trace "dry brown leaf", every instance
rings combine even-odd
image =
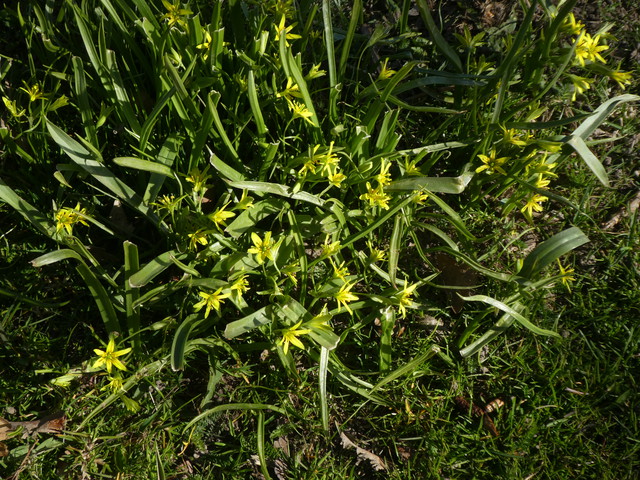
[[[0,458],[8,456],[9,452],[9,450],[7,446],[2,442],[0,442]]]
[[[0,441],[7,439],[9,434],[21,428],[24,429],[23,438],[24,438],[33,433],[41,433],[56,434],[60,433],[64,430],[66,423],[66,417],[61,412],[38,420],[18,422],[10,422],[3,418],[0,418]]]
[[[357,456],[362,459],[367,460],[375,471],[382,471],[387,469],[387,468],[383,460],[378,456],[367,450],[362,448],[357,445],[343,432],[341,432],[340,436],[342,443],[343,448],[347,448],[348,449],[352,448],[356,450]]]

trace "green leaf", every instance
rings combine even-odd
[[[400,367],[385,377],[374,386],[370,391],[371,394],[383,386],[397,379],[413,372],[422,364],[440,352],[440,347],[436,345],[432,345],[423,353],[419,355],[401,367]]]
[[[255,224],[267,217],[281,212],[288,204],[284,201],[277,198],[270,198],[257,202],[251,207],[240,214],[228,225],[225,231],[230,234],[233,238],[237,238],[255,226]]]
[[[314,204],[314,205],[323,206],[325,202],[320,198],[307,192],[299,191],[294,193],[292,188],[285,185],[266,182],[248,181],[234,181],[229,183],[229,185],[235,188],[245,189],[254,192],[267,193]]]
[[[34,207],[23,199],[10,187],[0,178],[0,199],[5,202],[21,214],[24,218],[45,235],[51,237],[55,234],[56,228],[53,222]]]
[[[588,237],[577,227],[572,227],[553,236],[539,245],[524,259],[522,268],[519,273],[520,276],[530,280],[543,269],[561,256],[582,245],[589,242]]]
[[[171,367],[173,371],[183,370],[185,363],[185,352],[190,333],[194,328],[205,321],[206,319],[200,316],[200,314],[193,314],[185,318],[176,331],[173,339],[171,351]]]
[[[474,176],[474,172],[469,172],[457,177],[410,177],[404,178],[394,181],[384,189],[388,191],[411,191],[424,189],[432,192],[456,194],[461,194]]]
[[[258,327],[269,324],[273,321],[272,307],[268,306],[262,308],[239,320],[228,323],[224,332],[224,336],[229,339],[234,338]]]
[[[174,173],[172,169],[162,164],[133,157],[117,157],[112,160],[116,164],[123,167],[128,168],[155,173],[161,175],[168,177],[173,177]]]
[[[640,100],[640,95],[624,94],[610,99],[599,106],[573,133],[571,137],[580,137],[581,139],[586,141],[589,136],[602,124],[607,116],[619,105],[623,103]]]
[[[129,282],[132,288],[139,288],[144,286],[154,278],[168,268],[174,264],[172,258],[180,260],[187,257],[187,254],[179,253],[175,250],[171,250],[163,253],[155,258],[130,277]]]
[[[482,295],[474,295],[467,297],[460,297],[466,301],[479,301],[495,307],[509,315],[524,327],[536,334],[546,336],[552,336],[560,339],[560,335],[555,332],[538,327],[535,325],[525,317],[520,314],[517,310],[512,308],[500,301],[488,296]]]
[[[462,63],[459,57],[453,48],[449,45],[440,32],[436,25],[430,12],[430,9],[426,0],[417,0],[417,4],[419,12],[426,26],[428,31],[437,47],[449,61],[451,61],[458,71],[462,72],[463,70]]]

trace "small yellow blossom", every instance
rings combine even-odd
[[[378,80],[385,80],[390,78],[397,73],[396,71],[391,69],[387,67],[388,62],[389,58],[385,58],[383,65],[378,76]]]
[[[329,146],[327,151],[325,153],[315,156],[314,157],[316,162],[321,168],[321,174],[325,174],[327,177],[333,174],[336,170],[339,163],[339,159],[333,151],[334,142],[332,141]]]
[[[275,27],[276,29],[276,41],[279,42],[280,40],[280,36],[284,31],[286,40],[292,40],[299,39],[302,37],[296,34],[290,33],[293,28],[295,24],[289,25],[291,26],[286,27],[286,17],[283,13],[279,25]],[[289,43],[285,41],[286,45],[289,46]]]
[[[621,89],[625,90],[625,85],[630,85],[632,76],[633,76],[631,72],[623,72],[618,69],[617,70],[613,70],[608,73],[609,78],[617,82]]]
[[[18,108],[15,100],[12,101],[8,99],[9,98],[3,96],[2,99],[5,106],[9,111],[14,118],[18,118],[24,115],[25,115],[26,111],[25,109],[18,110]]]
[[[348,304],[348,303],[356,301],[360,298],[351,292],[351,290],[354,285],[355,284],[347,282],[343,284],[339,291],[334,294],[334,298],[335,298],[338,304],[338,308],[345,307],[347,311],[351,314],[353,313]]]
[[[299,262],[295,262],[285,266],[281,270],[282,273],[287,276],[294,286],[297,286],[298,281],[296,275],[300,270]]]
[[[380,262],[384,261],[386,258],[386,253],[384,250],[376,248],[368,241],[367,244],[370,250],[369,261],[373,263]]]
[[[196,232],[188,234],[189,240],[189,250],[196,250],[198,245],[202,245],[204,246],[208,244],[207,231],[203,229],[198,229]]]
[[[489,156],[481,154],[477,155],[484,164],[476,169],[476,174],[486,170],[486,174],[492,174],[496,172],[496,171],[506,176],[506,173],[502,166],[510,157],[504,157],[496,158],[496,151],[493,147]]]
[[[175,24],[179,24],[185,29],[187,25],[186,22],[182,17],[193,14],[193,12],[187,9],[182,9],[180,3],[180,2],[173,4],[166,0],[162,0],[163,4],[167,10],[166,14],[161,17],[167,20],[169,27],[173,27]]]
[[[404,165],[405,174],[407,175],[414,176],[422,175],[422,173],[418,167],[417,168],[417,164],[418,160],[415,160],[411,161],[407,158],[405,158]]]
[[[42,91],[40,85],[36,83],[33,86],[29,87],[27,83],[23,82],[26,87],[20,87],[20,91],[21,90],[25,92],[29,95],[29,101],[32,102],[42,99],[46,98],[47,95]]]
[[[429,194],[421,190],[416,190],[412,192],[413,197],[412,201],[417,204],[423,205],[427,200],[429,198]]]
[[[316,65],[313,65],[311,69],[308,74],[304,77],[306,81],[307,80],[310,80],[321,77],[327,74],[325,70],[320,70],[321,63]]]
[[[341,247],[340,241],[337,241],[329,243],[329,237],[327,237],[322,247],[322,252],[321,257],[330,257],[336,254],[340,251]]]
[[[98,368],[104,364],[108,373],[111,373],[112,369],[114,366],[118,369],[126,371],[127,369],[123,362],[118,357],[125,355],[131,351],[131,348],[126,348],[115,352],[115,341],[112,336],[109,341],[105,351],[98,349],[94,349],[94,353],[100,358],[94,363],[93,368]]]
[[[237,297],[242,297],[242,295],[250,289],[246,274],[242,274],[237,278],[229,288],[232,294]]]
[[[543,189],[547,187],[550,183],[549,179],[544,178],[543,174],[538,174],[538,177],[535,183],[536,188]]]
[[[560,270],[560,274],[562,275],[562,282],[569,292],[571,291],[570,284],[571,282],[575,281],[575,277],[572,275],[575,269],[567,267],[563,267],[558,258],[557,262]]]
[[[211,221],[215,223],[217,229],[221,232],[221,226],[226,227],[226,220],[235,216],[236,214],[230,211],[226,210],[226,207],[230,204],[228,203],[223,206],[217,209],[212,213],[207,216]]]
[[[193,190],[197,193],[201,195],[208,189],[209,185],[207,185],[207,181],[212,177],[208,173],[209,167],[207,166],[204,171],[200,171],[197,167],[192,168],[187,177],[186,176],[186,181],[193,184]]]
[[[389,169],[391,165],[389,161],[384,158],[381,163],[381,168],[379,174],[375,178],[380,186],[388,186],[391,182],[391,176],[389,172]]]
[[[565,17],[562,24],[560,28],[563,31],[571,35],[579,35],[584,28],[584,24],[578,21],[577,22],[573,13],[571,13],[566,17]]]
[[[398,292],[394,296],[398,302],[398,306],[403,318],[407,317],[406,316],[406,308],[412,304],[412,297],[417,284],[410,284],[412,285],[405,286],[405,288]]]
[[[56,224],[56,232],[59,233],[64,229],[68,235],[72,235],[73,227],[77,222],[88,227],[88,223],[84,220],[87,215],[86,208],[81,208],[79,202],[74,209],[62,208],[57,211],[55,216]]]
[[[118,374],[114,374],[116,375],[110,376],[107,378],[111,381],[109,383],[99,390],[103,390],[110,389],[114,394],[123,390],[123,381],[122,377]]]
[[[287,77],[287,85],[283,91],[276,94],[276,97],[280,98],[283,97],[288,100],[292,100],[295,96],[295,98],[302,98],[302,95],[299,89],[299,86],[295,83],[291,77]]]
[[[205,312],[205,318],[208,317],[212,308],[216,310],[216,312],[220,312],[220,308],[225,298],[229,298],[229,294],[225,293],[221,293],[222,291],[222,286],[213,293],[207,293],[201,290],[198,295],[203,299],[194,305],[194,309],[197,313],[199,311],[204,307],[206,307]]]
[[[609,49],[609,46],[605,45],[598,45],[600,38],[599,34],[594,37],[584,31],[581,36],[577,40],[577,45],[575,51],[575,56],[578,63],[584,68],[586,60],[592,62],[599,61],[606,64],[606,60],[601,56],[599,52]]]
[[[282,346],[285,356],[288,352],[290,344],[295,346],[301,349],[304,349],[304,344],[298,339],[298,335],[299,336],[305,335],[312,332],[310,329],[300,329],[303,320],[301,320],[293,326],[283,330],[282,333],[282,337],[277,343]]]
[[[275,245],[274,241],[271,239],[272,231],[266,231],[263,239],[261,239],[257,233],[253,232],[251,234],[251,238],[254,245],[248,249],[248,253],[254,254],[257,256],[257,260],[259,264],[264,263],[265,259],[269,259],[274,261],[273,253],[273,249]]]
[[[341,262],[342,263],[338,266],[331,260],[332,265],[334,270],[334,276],[335,278],[339,278],[344,281],[345,277],[349,275],[349,271],[347,267],[345,265],[345,261]]]
[[[202,43],[195,47],[199,50],[203,50],[203,57],[205,61],[208,57],[211,47],[212,38],[209,32],[210,31],[205,30],[203,31],[204,35],[204,38]]]
[[[388,194],[384,193],[383,189],[380,185],[377,189],[372,188],[369,182],[366,183],[367,192],[359,197],[361,200],[365,200],[369,202],[370,206],[378,206],[386,210],[390,209],[388,203],[391,198]]]
[[[521,210],[521,211],[527,218],[531,219],[533,211],[540,212],[543,210],[542,203],[548,200],[548,197],[538,194],[533,194],[527,201],[525,205]]]
[[[308,122],[312,125],[315,125],[311,119],[313,115],[311,111],[308,110],[305,104],[287,99],[289,108],[293,114],[293,118],[301,118]]]
[[[346,175],[343,174],[336,171],[336,172],[327,176],[327,178],[330,184],[334,186],[339,188],[344,180],[347,178]]]
[[[502,141],[507,143],[522,147],[526,146],[528,144],[527,140],[532,136],[525,132],[523,139],[523,134],[517,133],[515,129],[508,129],[502,125],[501,128],[503,132],[503,137]]]
[[[292,4],[294,0],[276,0],[269,6],[269,10],[274,13],[278,17],[284,15],[288,18],[292,18],[295,12],[295,6]]]
[[[590,89],[590,85],[595,80],[575,75],[569,74],[568,75],[573,85],[573,92],[572,96],[571,101],[575,101],[578,94],[582,94],[586,90]]]
[[[240,210],[246,210],[252,207],[253,205],[253,197],[248,196],[248,191],[244,189],[241,197],[237,204],[232,208]]]

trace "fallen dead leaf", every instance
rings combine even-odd
[[[383,460],[378,456],[367,450],[360,447],[353,442],[344,432],[340,432],[340,436],[342,443],[343,448],[348,449],[355,449],[358,456],[360,458],[368,461],[373,469],[376,471],[382,471],[387,469],[387,468]]]

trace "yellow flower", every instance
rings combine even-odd
[[[203,50],[203,57],[205,60],[209,57],[208,56],[211,46],[212,38],[208,30],[203,30],[204,36],[203,42],[195,47],[198,48],[196,49]]]
[[[310,119],[313,115],[307,108],[303,103],[298,102],[287,99],[289,108],[293,114],[293,118],[302,118],[306,121],[315,126],[315,124]]]
[[[535,183],[536,188],[543,189],[547,187],[550,183],[550,180],[544,178],[542,173],[540,173],[539,175],[538,173],[538,178]]]
[[[83,225],[88,226],[88,224],[85,220],[87,213],[85,208],[81,208],[79,202],[74,209],[62,208],[57,211],[55,216],[56,224],[56,232],[59,233],[64,229],[69,235],[72,235],[73,227],[76,223],[80,223]]]
[[[207,231],[203,229],[200,229],[195,232],[188,234],[189,240],[189,250],[196,250],[198,244],[202,245],[204,246],[208,244]]]
[[[335,172],[337,173],[330,174],[327,178],[330,184],[337,187],[340,187],[343,181],[347,178],[346,175],[342,174],[343,173]]]
[[[332,175],[336,168],[339,164],[339,160],[336,154],[332,152],[334,143],[333,140],[328,147],[328,151],[322,154],[316,156],[314,155],[315,162],[321,167],[321,173],[326,174],[328,178],[328,176]]]
[[[205,318],[208,317],[212,308],[219,312],[224,299],[229,297],[229,294],[222,293],[222,286],[213,293],[207,293],[201,290],[198,295],[203,299],[194,305],[194,309],[197,313],[199,311],[204,307],[206,307],[205,312]]]
[[[238,277],[230,287],[231,293],[238,297],[242,297],[243,294],[249,290],[249,283],[247,279],[247,274],[243,274]]]
[[[108,373],[111,373],[112,369],[114,366],[118,369],[126,371],[127,369],[123,362],[118,357],[125,355],[131,351],[131,348],[126,348],[115,352],[115,341],[113,337],[109,341],[106,350],[94,349],[94,353],[100,358],[94,363],[93,368],[99,368],[103,363],[106,367]]]
[[[304,345],[298,338],[298,336],[306,335],[312,331],[308,329],[300,329],[302,322],[301,320],[293,326],[283,330],[282,333],[282,337],[277,343],[282,346],[283,346],[283,350],[286,356],[289,349],[289,345],[291,344],[301,349],[304,349]]]
[[[282,273],[287,276],[294,286],[297,286],[298,281],[296,277],[296,273],[300,271],[300,267],[298,262],[294,262],[285,266],[281,270]]]
[[[283,13],[279,24],[276,28],[276,41],[279,42],[280,40],[280,35],[284,32],[286,40],[294,40],[302,37],[299,35],[290,33],[293,28],[295,24],[289,25],[291,26],[286,27],[285,22],[286,24],[286,17]],[[286,45],[289,46],[289,43],[285,41]]]
[[[504,157],[496,158],[496,151],[493,147],[489,156],[481,154],[477,155],[484,164],[476,169],[476,174],[486,170],[486,174],[492,174],[496,172],[496,171],[506,176],[506,173],[502,166],[510,157]]]
[[[385,80],[390,78],[397,73],[396,71],[389,68],[387,68],[388,60],[390,59],[386,58],[385,59],[383,64],[378,76],[378,80]]]
[[[254,245],[248,249],[248,253],[255,254],[257,257],[258,264],[262,264],[267,258],[274,261],[273,253],[272,250],[275,244],[271,237],[271,231],[266,231],[264,237],[264,239],[262,239],[254,232],[251,233],[251,238]]]
[[[366,182],[367,193],[360,195],[360,200],[365,200],[369,202],[370,206],[378,206],[386,210],[390,208],[388,204],[391,198],[388,194],[384,193],[382,186],[378,186],[376,189],[372,188],[369,182]]]
[[[316,65],[313,65],[311,69],[308,74],[304,77],[306,81],[307,80],[310,80],[324,76],[327,72],[324,70],[320,70],[321,63]]]
[[[412,197],[413,202],[420,205],[424,204],[429,197],[429,194],[420,190],[416,190],[412,192],[413,198]]]
[[[411,305],[413,303],[412,300],[413,293],[418,284],[413,284],[407,286],[402,290],[396,293],[394,296],[398,302],[398,306],[403,318],[407,317],[406,316],[406,307]]]
[[[30,87],[28,85],[25,81],[24,83],[25,87],[20,87],[20,90],[22,90],[28,94],[30,102],[37,101],[37,100],[46,98],[46,94],[42,91],[40,87],[37,83]]]
[[[180,24],[184,29],[187,26],[186,21],[181,17],[193,14],[193,12],[187,9],[182,9],[179,1],[173,5],[166,0],[162,0],[163,4],[167,10],[166,14],[162,16],[163,19],[167,19],[169,27],[172,27],[176,24]]]
[[[100,389],[101,390],[111,389],[114,393],[120,392],[123,388],[123,381],[122,377],[118,374],[115,375],[107,377],[110,381],[110,383]]]
[[[562,282],[569,292],[571,291],[570,284],[571,282],[575,281],[575,277],[571,274],[575,271],[573,268],[566,267],[566,268],[561,265],[559,258],[557,261],[560,271],[561,276],[562,274]]]
[[[269,10],[276,14],[276,16],[284,15],[288,18],[291,18],[295,12],[295,8],[292,4],[292,0],[275,0],[271,6],[270,4]]]
[[[235,213],[226,210],[226,207],[230,204],[228,203],[221,207],[217,209],[212,213],[207,216],[210,220],[214,222],[218,230],[221,230],[220,226],[226,227],[226,220],[235,216]]]
[[[606,64],[606,60],[601,56],[599,52],[606,50],[610,47],[606,45],[598,45],[600,37],[599,34],[594,37],[584,31],[581,36],[577,40],[577,45],[575,51],[575,57],[580,66],[585,66],[585,61],[593,62],[598,61]]]
[[[2,99],[5,106],[9,111],[14,118],[18,118],[24,115],[25,115],[26,111],[25,109],[20,110],[19,111],[15,100],[12,101],[8,99],[9,98],[3,96]]]
[[[573,93],[571,101],[575,101],[578,94],[582,94],[586,90],[590,89],[590,84],[594,82],[594,80],[579,76],[570,74],[567,74],[572,82],[573,86]]]
[[[294,83],[292,77],[287,77],[287,85],[283,91],[276,94],[277,98],[283,97],[291,101],[293,97],[298,98],[302,98],[302,95],[297,84]]]
[[[332,265],[334,270],[334,277],[339,278],[344,281],[345,277],[349,275],[349,271],[347,267],[345,267],[345,261],[341,262],[342,263],[338,266],[331,260]]]
[[[613,70],[608,73],[609,78],[616,81],[620,87],[624,90],[626,85],[631,84],[632,72],[623,72],[618,69],[617,70]]]
[[[380,262],[384,261],[386,257],[386,252],[383,250],[373,247],[372,243],[370,241],[366,241],[370,251],[369,260],[369,261],[373,263]]]
[[[249,197],[248,195],[248,191],[244,189],[240,200],[234,207],[234,209],[243,210],[250,209],[253,205],[253,197]]]
[[[418,160],[409,161],[409,159],[405,158],[404,164],[405,174],[414,176],[421,175],[423,174],[417,166],[417,162]]]
[[[322,257],[330,257],[334,255],[340,251],[341,247],[340,241],[338,241],[330,243],[328,241],[328,236],[323,245],[322,250]]]
[[[508,129],[504,126],[500,126],[503,132],[503,137],[502,142],[509,143],[514,145],[523,147],[527,145],[527,140],[532,136],[527,133],[524,140],[522,138],[522,134],[516,133],[516,129]]]
[[[354,284],[349,282],[343,284],[339,291],[334,294],[334,298],[335,298],[338,304],[338,308],[341,308],[343,305],[349,313],[352,314],[352,311],[349,307],[347,303],[355,301],[360,298],[350,291]]]
[[[577,22],[573,13],[571,13],[564,19],[560,29],[565,32],[571,35],[579,35],[582,30],[583,30],[584,26],[581,22]]]
[[[388,186],[391,182],[391,176],[388,171],[391,165],[386,159],[382,159],[380,172],[375,178],[380,186]]]
[[[207,166],[204,171],[200,171],[197,167],[192,168],[189,174],[186,178],[186,181],[193,184],[193,190],[197,193],[201,195],[206,191],[209,186],[207,182],[212,176],[208,174],[209,166]]]
[[[521,210],[521,211],[527,218],[531,219],[533,211],[540,212],[543,210],[542,203],[548,200],[548,197],[538,194],[533,194],[527,201],[525,205]]]

